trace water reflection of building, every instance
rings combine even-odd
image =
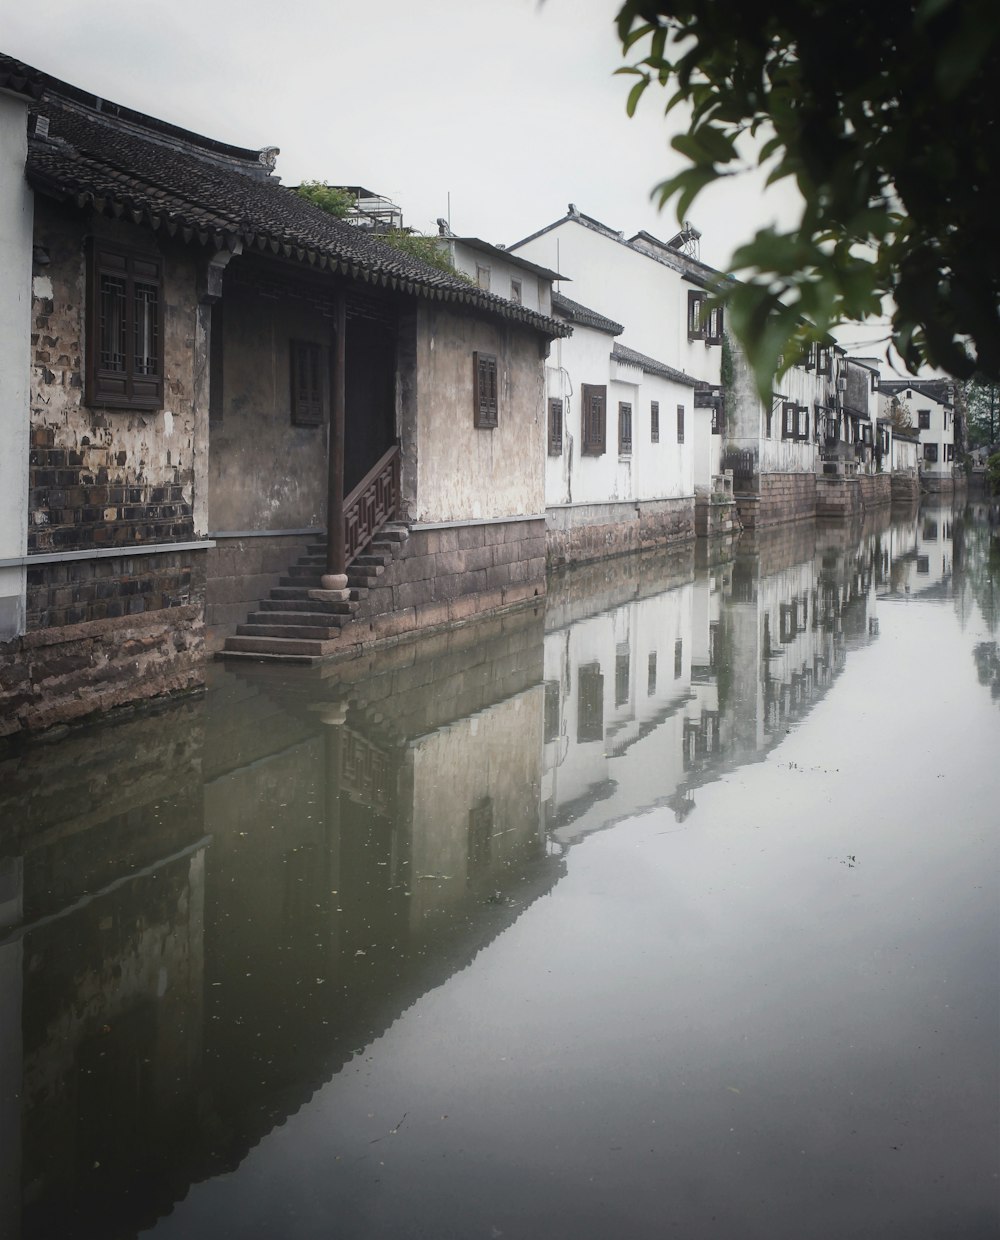
[[[84,736],[4,766],[0,876],[0,979],[4,1000],[0,1134],[4,1141],[4,1237],[132,1235],[170,1209],[192,1183],[236,1166],[248,1151],[428,990],[443,983],[555,882],[563,864],[547,850],[538,814],[543,715],[541,616],[528,612],[335,669],[278,679],[265,668],[228,675],[209,699],[102,732],[99,746]]]
[[[742,546],[732,562],[658,592],[635,582],[665,580],[641,567],[618,590],[595,593],[573,572],[552,587],[545,645],[546,717],[543,797],[547,826],[563,845],[625,817],[667,803],[681,821],[693,806],[693,790],[725,770],[763,756],[827,689],[845,665],[847,652],[878,634],[875,594],[885,569],[883,537],[889,518],[885,512],[858,529],[793,527],[760,535]]]

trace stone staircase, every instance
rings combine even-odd
[[[334,602],[310,596],[321,589],[320,578],[326,570],[326,539],[308,545],[306,554],[279,579],[279,583],[225,642],[217,657],[223,659],[312,664],[344,647],[351,626],[375,613],[391,609],[380,597],[380,579],[389,565],[399,556],[410,534],[407,525],[390,521],[377,533],[363,554],[358,554],[347,568],[349,600]]]

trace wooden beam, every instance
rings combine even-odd
[[[344,521],[344,480],[346,401],[346,302],[343,287],[337,290],[335,304],[335,332],[330,354],[330,415],[326,574],[322,580],[323,589],[341,590],[346,588],[346,551]]]

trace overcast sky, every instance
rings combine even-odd
[[[278,172],[287,185],[306,179],[364,186],[394,199],[409,226],[429,232],[450,207],[453,231],[508,245],[563,215],[569,202],[629,236],[641,228],[667,239],[678,229],[672,207],[660,214],[649,198],[655,183],[680,165],[668,145],[677,121],[663,118],[664,93],[650,90],[631,121],[624,112],[629,80],[613,75],[622,60],[614,28],[615,0],[328,0],[240,0],[182,0],[153,4],[145,0],[0,0],[0,49],[92,93],[213,137],[248,147],[279,146]],[[763,195],[759,181],[737,179],[705,192],[690,214],[702,234],[701,258],[725,271],[733,249],[775,218],[787,226],[796,218],[795,194],[787,182]]]

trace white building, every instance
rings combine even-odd
[[[573,299],[554,293],[552,312],[573,324],[573,335],[553,348],[547,367],[549,422],[546,503],[550,558],[557,562],[589,558],[695,536],[695,492],[708,496],[718,467],[719,425],[710,401],[718,391],[723,328],[721,308],[709,309],[711,270],[673,246],[641,233],[630,239],[572,207],[566,216],[519,242],[506,251],[566,273],[573,281]]]
[[[911,425],[919,434],[919,464],[922,489],[938,492],[953,489],[955,482],[955,413],[951,386],[948,382],[914,379],[883,380],[880,389],[883,416],[889,416],[894,402],[909,414]]]

